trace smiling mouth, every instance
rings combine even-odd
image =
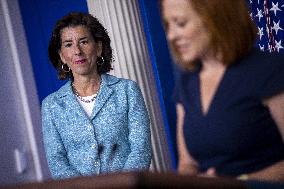
[[[180,44],[176,46],[179,51],[183,52],[187,52],[191,46],[191,45],[187,43],[185,44]]]
[[[185,47],[181,47],[177,48],[177,51],[182,54],[184,53],[188,53],[188,49]]]
[[[83,60],[79,60],[75,61],[75,64],[82,64],[86,62],[86,59],[81,59]]]

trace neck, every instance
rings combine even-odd
[[[92,78],[84,78],[82,79],[74,78],[72,85],[76,90],[80,96],[89,96],[94,94],[98,92],[99,88],[100,88],[101,78],[98,74],[96,77]]]
[[[205,72],[212,70],[221,69],[225,69],[226,67],[222,62],[214,60],[209,60],[211,61],[206,61],[201,63],[202,65],[202,71],[207,71]]]
[[[202,70],[200,71],[204,72],[208,72],[218,70],[224,70],[226,67],[222,61],[219,60],[221,59],[213,56],[208,56],[206,57],[205,57],[201,60]]]
[[[226,68],[226,66],[222,60],[222,54],[220,53],[214,53],[213,51],[209,51],[209,52],[203,55],[201,59],[202,71],[208,72],[207,71],[213,70],[213,71],[217,69],[217,70],[221,70]]]

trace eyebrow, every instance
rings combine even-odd
[[[62,43],[68,43],[73,41],[71,39],[67,39],[67,40],[62,41]],[[78,40],[80,41],[86,39],[88,39],[88,37],[83,37]]]

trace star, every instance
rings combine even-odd
[[[273,11],[275,16],[276,16],[277,12],[277,11],[281,11],[283,10],[279,9],[278,5],[278,1],[275,5],[272,1],[272,9],[271,7],[270,11]]]
[[[273,25],[272,29],[275,30],[277,36],[278,30],[284,30],[278,25],[280,24],[280,20],[279,19],[278,23],[275,23],[273,20]]]
[[[260,36],[259,37],[261,41],[263,35],[264,35],[263,31],[263,27],[259,28],[261,27],[258,27],[258,33],[256,33]]]
[[[259,43],[259,47],[261,51],[264,51],[264,44],[262,47]]]
[[[260,11],[257,7],[257,12],[258,12],[256,16],[257,17],[259,18],[259,23],[260,21],[263,16],[262,10],[260,8]]]
[[[281,40],[279,41],[275,40],[275,44],[276,42],[275,47],[279,53],[280,48],[281,49],[283,49],[283,46],[281,44]]]

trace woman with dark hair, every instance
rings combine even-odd
[[[284,56],[280,54],[270,54],[266,52],[261,52],[254,48],[256,33],[256,28],[248,13],[247,2],[243,0],[232,1],[224,0],[161,0],[160,5],[167,38],[177,62],[183,69],[176,86],[174,97],[176,101],[177,119],[177,138],[179,158],[178,173],[185,174],[211,176],[232,176],[244,179],[279,180],[284,180],[284,76]]]
[[[90,175],[120,171],[145,170],[150,167],[151,158],[150,122],[142,94],[137,84],[133,81],[119,78],[106,74],[111,70],[112,54],[109,37],[106,30],[95,17],[89,14],[81,13],[70,13],[58,21],[52,33],[49,45],[49,57],[52,64],[58,72],[59,79],[69,79],[69,81],[57,91],[51,94],[42,101],[42,123],[45,149],[49,167],[53,178],[65,178],[84,175]]]

